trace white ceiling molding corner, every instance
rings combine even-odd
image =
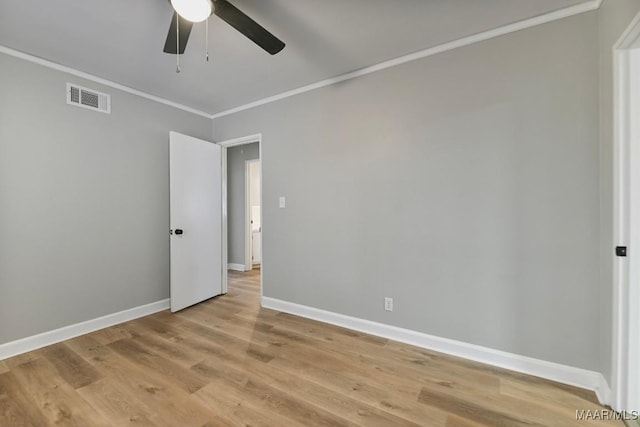
[[[459,39],[389,60],[331,78],[320,81],[236,107],[212,114],[210,118],[215,119],[260,106],[310,91],[393,67],[430,56],[490,39],[546,23],[599,9],[603,0],[590,0],[590,1],[561,9],[538,16]]]
[[[204,117],[212,119],[212,115],[203,111],[157,96],[148,93],[134,88],[129,87],[113,81],[106,79],[63,65],[32,55],[1,45],[0,46],[0,53],[17,58],[59,71],[90,81],[131,94],[162,104]]]

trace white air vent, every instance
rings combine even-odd
[[[110,95],[99,92],[69,83],[67,83],[67,103],[81,107],[110,114]]]

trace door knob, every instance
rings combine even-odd
[[[181,229],[175,229],[175,234],[177,235],[181,235],[183,234],[183,230]]]

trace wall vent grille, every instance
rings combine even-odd
[[[75,105],[81,107],[110,114],[110,95],[69,83],[67,83],[67,104]]]

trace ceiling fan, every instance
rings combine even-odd
[[[226,0],[170,0],[174,12],[163,51],[170,54],[183,54],[194,22],[206,21],[211,15],[215,14],[270,54],[274,55],[279,52],[285,47],[285,43],[280,40],[252,19]]]

